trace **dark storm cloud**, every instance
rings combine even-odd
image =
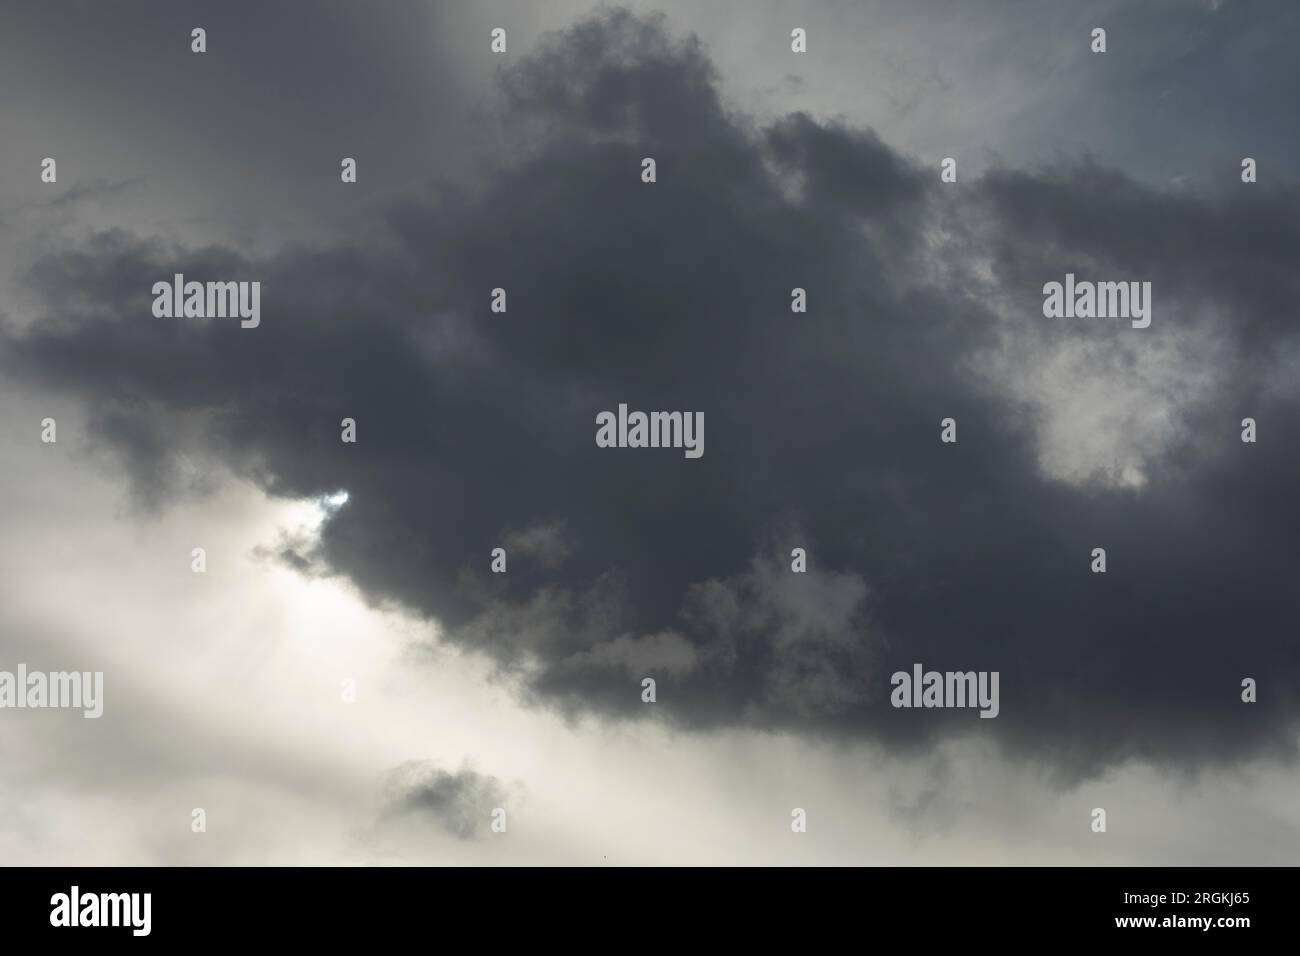
[[[1292,747],[1300,683],[1297,620],[1296,396],[1260,384],[1293,357],[1297,195],[1261,184],[1212,198],[1160,193],[1088,163],[946,186],[870,133],[793,114],[763,129],[724,108],[704,49],[654,21],[616,13],[586,20],[502,76],[503,150],[475,178],[388,210],[382,243],[290,248],[260,261],[223,248],[184,249],[119,232],[46,256],[30,277],[49,308],[29,332],[3,343],[7,371],[86,396],[106,440],[128,461],[138,492],[159,502],[176,489],[170,454],[208,455],[278,495],[308,498],[347,489],[314,554],[293,553],[294,564],[349,576],[367,595],[440,620],[448,638],[492,657],[537,701],[577,712],[664,717],[691,728],[738,724],[918,745],[945,733],[980,733],[1075,776],[1133,756],[1188,765]],[[1098,375],[1124,375],[1128,355],[1200,335],[1234,374],[1206,385],[1150,458],[1149,483],[1139,491],[1049,480],[1039,466],[1035,417],[969,368],[971,359],[1026,341],[1032,357],[1070,340],[1112,344],[1115,354]],[[1144,334],[1117,323],[1051,324],[1041,316],[1041,285],[1064,275],[1155,281],[1155,321]],[[1001,716],[889,708],[889,674],[916,661],[934,669],[1001,671]],[[261,280],[263,324],[151,318],[149,286],[178,272],[195,279]],[[706,454],[596,448],[595,414],[618,406],[705,412]],[[1248,413],[1262,422],[1259,445],[1240,444],[1238,421]],[[489,551],[512,547],[508,575],[489,574]],[[1239,702],[1241,677],[1260,680],[1260,704]],[[1110,573],[1089,574],[1089,551],[1107,547]],[[960,442],[940,444],[939,420],[957,418]],[[790,573],[791,548],[808,548],[809,574]],[[808,289],[809,313],[790,313],[790,289]],[[653,710],[639,700],[643,676],[659,681]],[[658,159],[658,183],[639,182],[643,156]],[[339,442],[341,418],[357,419],[357,444]],[[508,290],[508,313],[489,311],[492,288]]]
[[[502,807],[505,800],[505,789],[496,779],[466,768],[454,773],[443,770],[425,761],[413,761],[395,768],[389,775],[388,783],[389,795],[384,815],[390,818],[409,815],[432,821],[459,839],[469,839],[489,829],[494,808]]]

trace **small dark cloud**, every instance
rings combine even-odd
[[[466,767],[454,773],[441,769],[427,761],[411,761],[394,768],[389,774],[384,815],[385,819],[406,818],[434,824],[461,840],[472,839],[488,831],[492,821],[493,809],[503,808],[506,801],[506,789],[500,782]]]

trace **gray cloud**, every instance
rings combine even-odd
[[[1184,765],[1292,750],[1300,684],[1294,551],[1297,395],[1283,386],[1293,369],[1297,194],[1268,184],[1213,194],[1161,191],[1089,161],[1045,170],[1003,170],[951,187],[867,130],[798,113],[764,124],[727,108],[704,47],[651,20],[614,12],[585,20],[503,74],[498,119],[504,146],[475,175],[387,207],[371,229],[379,241],[290,246],[266,257],[112,231],[43,255],[28,277],[40,320],[2,342],[6,371],[84,397],[145,501],[158,506],[185,487],[177,456],[220,464],[277,495],[306,498],[348,489],[309,561],[351,579],[366,595],[439,620],[448,639],[491,656],[535,701],[573,711],[645,718],[637,670],[661,671],[656,715],[688,728],[742,724],[919,746],[944,734],[991,734],[1011,752],[1040,756],[1068,779],[1134,757]],[[1103,324],[1049,324],[1039,313],[1041,284],[1066,272],[1154,281],[1157,316],[1145,334]],[[177,270],[191,277],[262,280],[262,327],[151,319],[149,286]],[[1002,671],[1002,716],[889,709],[888,673],[917,661],[934,668]],[[595,413],[618,405],[704,411],[710,441],[704,458],[595,448]],[[1105,421],[1090,434],[1071,403],[1085,383],[1122,400],[1115,420],[1148,429],[1113,453]],[[503,576],[488,574],[488,553],[505,540],[529,551]],[[1076,379],[1034,384],[1041,367],[1074,355]],[[1107,468],[1131,459],[1144,477],[1139,488],[1106,481]],[[1263,423],[1259,445],[1241,445],[1236,424],[1248,413]],[[1057,463],[1053,434],[1085,445],[1080,459]],[[1239,703],[1240,677],[1261,680],[1260,704]],[[793,546],[809,549],[810,574],[789,574]],[[1094,546],[1108,548],[1110,573],[1087,573]],[[939,420],[958,419],[960,443],[939,444]],[[808,315],[789,313],[791,287],[809,290]],[[658,158],[659,183],[639,183],[641,157]],[[338,421],[357,418],[358,444],[339,443]],[[489,291],[508,289],[509,313],[489,312]]]
[[[497,780],[466,767],[453,774],[424,761],[411,761],[393,769],[388,780],[389,794],[384,812],[388,818],[410,815],[431,821],[459,839],[470,839],[482,834],[489,827],[493,810],[505,803],[506,790]]]
[[[510,554],[517,554],[537,561],[543,568],[552,569],[563,563],[573,551],[563,520],[544,521],[540,521],[522,529],[508,531],[501,536],[502,543]]]

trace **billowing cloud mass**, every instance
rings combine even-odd
[[[580,21],[499,74],[498,145],[469,177],[437,178],[426,194],[377,209],[355,240],[294,245],[264,256],[219,245],[193,247],[118,228],[46,252],[26,277],[38,320],[10,328],[0,350],[6,373],[82,398],[146,508],[195,491],[194,475],[220,466],[288,499],[347,493],[312,552],[286,555],[305,569],[347,577],[371,600],[438,621],[444,638],[489,658],[537,706],[629,719],[665,718],[681,728],[763,727],[910,748],[973,733],[1076,779],[1133,757],[1186,767],[1292,750],[1300,700],[1296,473],[1300,196],[1268,182],[1210,193],[1150,186],[1087,157],[1040,169],[999,168],[952,184],[869,129],[796,112],[768,122],[726,105],[707,49],[659,19],[608,11]],[[889,675],[918,661],[928,668],[1001,672],[1001,715],[891,709]],[[150,288],[170,276],[261,281],[262,322],[153,319]],[[1152,282],[1151,328],[1116,320],[1044,319],[1041,287],[1065,276]],[[705,454],[597,448],[596,415],[619,407],[704,412]],[[416,783],[407,798],[459,827],[457,777]],[[1259,704],[1241,705],[1242,678],[1259,680]],[[489,572],[492,548],[508,549],[508,574]],[[641,678],[657,679],[657,707],[641,703]],[[808,574],[790,573],[793,548],[807,549]],[[940,420],[956,419],[958,443],[940,443]],[[1239,440],[1246,416],[1260,423],[1258,444]],[[1095,547],[1107,549],[1107,574],[1089,572]],[[356,419],[357,443],[340,442],[341,419]],[[807,314],[791,313],[793,288],[807,290]],[[657,183],[641,182],[642,158],[657,160]],[[507,312],[490,311],[492,289],[506,289]]]

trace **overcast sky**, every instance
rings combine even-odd
[[[16,863],[890,864],[1293,864],[1300,847],[1297,441],[1300,437],[1300,194],[1295,176],[1298,6],[1280,1],[667,3],[467,2],[11,4],[0,48],[0,669],[104,671],[104,717],[67,710],[0,709],[0,860]],[[596,447],[596,414],[619,407],[703,412],[705,453]],[[927,669],[1000,673],[1000,714],[890,707],[891,673]],[[151,288],[173,277],[261,282],[261,322],[154,316]],[[1042,286],[1065,278],[1152,283],[1152,321],[1044,317]],[[807,313],[791,313],[792,288],[807,290]],[[340,181],[342,158],[357,159],[357,182]],[[356,419],[357,442],[340,441],[341,419]]]

